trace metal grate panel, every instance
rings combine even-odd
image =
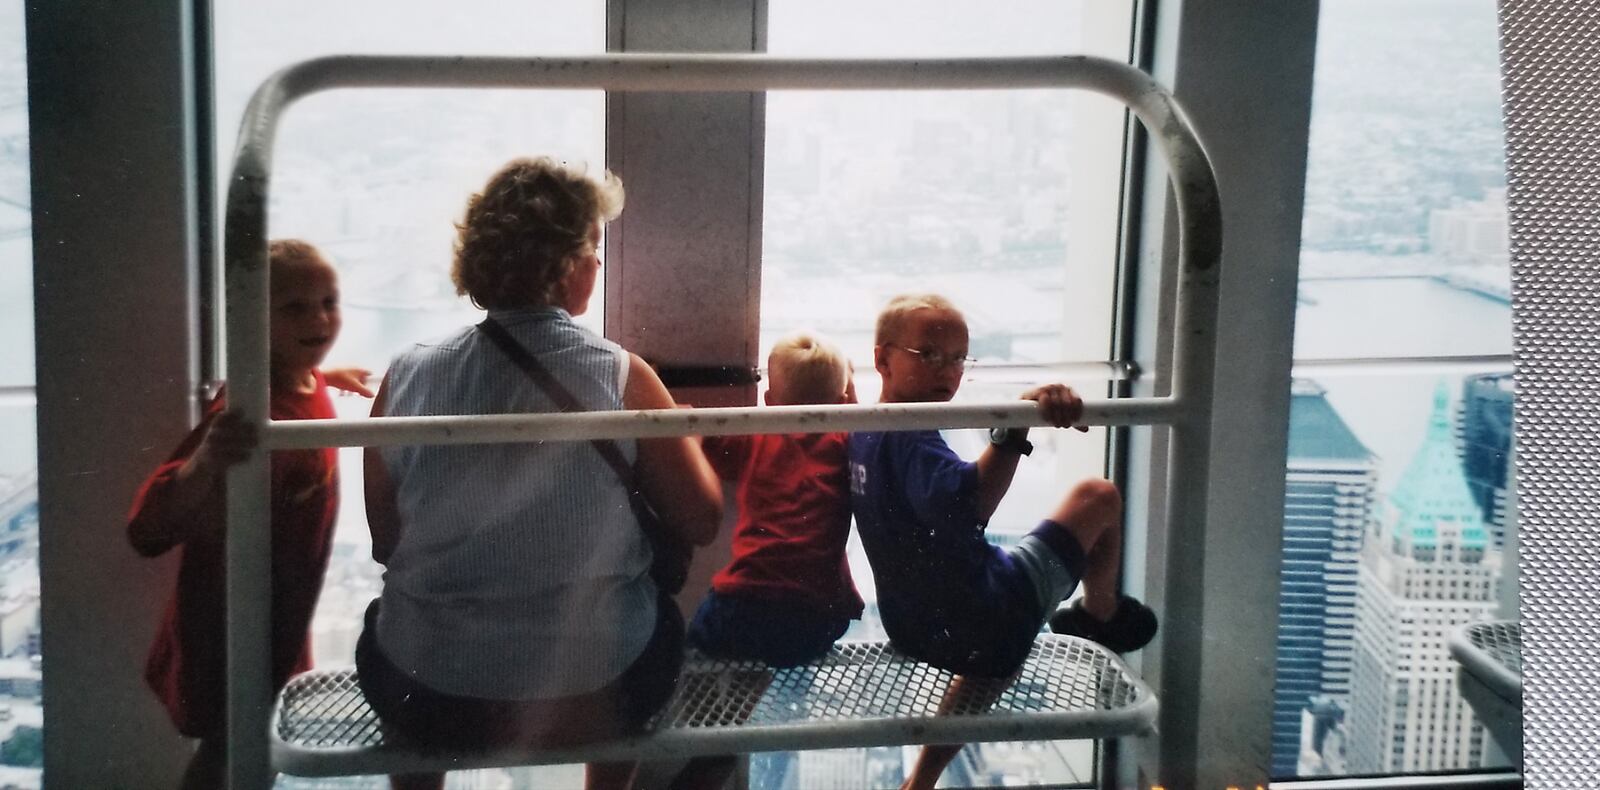
[[[295,677],[282,694],[272,723],[274,762],[285,773],[316,776],[593,761],[604,759],[671,759],[703,754],[916,743],[1111,737],[1149,733],[1155,719],[1155,696],[1116,656],[1097,644],[1076,638],[1042,634],[1016,681],[995,693],[999,683],[969,685],[943,716],[937,714],[953,676],[905,657],[882,642],[841,643],[820,661],[792,669],[772,670],[758,663],[721,661],[690,655],[677,691],[643,736],[560,752],[508,751],[467,754],[420,754],[385,742],[383,729],[361,695],[353,669],[318,671]]]
[[[1514,349],[1516,488],[1521,557],[1520,608],[1526,626],[1525,774],[1528,788],[1593,788],[1600,773],[1600,621],[1600,586],[1593,582],[1600,556],[1600,312],[1600,120],[1600,20],[1594,3],[1569,0],[1503,0],[1499,3],[1511,253]]]
[[[1513,621],[1483,621],[1466,626],[1452,638],[1450,645],[1452,653],[1459,662],[1463,671],[1485,685],[1488,689],[1509,702],[1520,704],[1522,693],[1521,673],[1522,669],[1522,645],[1520,625]]]

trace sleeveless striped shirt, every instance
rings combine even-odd
[[[512,700],[544,699],[594,691],[615,679],[643,652],[655,622],[656,587],[648,575],[652,555],[616,474],[588,442],[385,447],[381,455],[394,482],[401,524],[400,540],[387,566],[377,631],[378,645],[394,664],[434,690],[459,696]],[[468,327],[439,342],[418,345],[396,357],[388,371],[387,414],[396,415],[496,414],[558,411],[547,396],[475,327]],[[552,307],[490,313],[586,406],[594,410],[621,410],[629,357],[620,347],[575,324],[564,309]],[[617,442],[630,462],[637,456],[634,440]]]

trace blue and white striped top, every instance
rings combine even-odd
[[[655,622],[656,587],[649,576],[652,555],[617,476],[588,442],[386,447],[381,454],[395,485],[401,524],[400,540],[388,563],[377,630],[378,644],[388,659],[428,687],[453,695],[505,700],[543,699],[595,691],[618,677],[643,652]],[[415,346],[392,361],[387,380],[387,413],[395,416],[556,412],[551,400],[482,333],[470,326],[441,341]],[[583,403],[595,410],[620,410],[630,357],[620,347],[575,324],[566,310],[551,307],[490,313]],[[634,440],[617,442],[630,462],[637,456]]]

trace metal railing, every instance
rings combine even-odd
[[[1173,96],[1144,72],[1117,61],[1090,57],[802,60],[753,55],[623,55],[557,58],[342,56],[311,60],[279,71],[258,88],[247,107],[234,159],[225,215],[226,341],[230,407],[260,426],[261,447],[228,475],[227,612],[229,786],[236,788],[265,788],[270,778],[267,725],[270,714],[268,601],[270,582],[268,449],[299,447],[468,442],[511,442],[678,435],[1041,425],[1033,405],[1021,402],[977,406],[945,404],[633,411],[564,415],[449,416],[277,422],[268,418],[267,210],[273,145],[279,121],[291,102],[313,93],[340,88],[514,88],[678,92],[742,92],[778,89],[847,90],[945,90],[1071,88],[1093,91],[1120,100],[1142,121],[1167,160],[1179,216],[1180,242],[1176,300],[1170,394],[1162,397],[1085,401],[1083,423],[1106,425],[1154,424],[1170,426],[1167,525],[1171,543],[1165,574],[1199,574],[1198,553],[1183,548],[1204,536],[1221,242],[1221,213],[1214,175],[1204,149]]]

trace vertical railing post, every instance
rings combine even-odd
[[[261,137],[244,132],[228,192],[225,247],[226,406],[258,427],[260,444],[246,461],[230,469],[227,480],[226,578],[227,734],[227,786],[235,790],[264,790],[272,784],[267,731],[271,707],[271,511],[268,435],[270,429],[269,286],[266,227],[267,175],[273,117]],[[276,101],[277,91],[261,91],[250,103]],[[247,121],[258,114],[247,111]]]
[[[1170,395],[1177,403],[1180,418],[1171,425],[1167,453],[1165,514],[1164,601],[1157,695],[1163,701],[1159,729],[1170,736],[1181,736],[1187,726],[1168,726],[1170,717],[1185,722],[1201,698],[1201,669],[1174,658],[1192,653],[1203,641],[1205,548],[1208,544],[1210,470],[1217,344],[1222,230],[1221,206],[1214,174],[1207,157],[1185,122],[1186,143],[1179,146],[1173,129],[1152,129],[1152,137],[1166,154],[1178,217],[1179,241]],[[1170,765],[1171,756],[1184,753],[1164,742],[1159,754],[1162,777],[1181,777],[1193,770],[1193,766]],[[1175,583],[1182,585],[1182,595],[1171,593]]]

